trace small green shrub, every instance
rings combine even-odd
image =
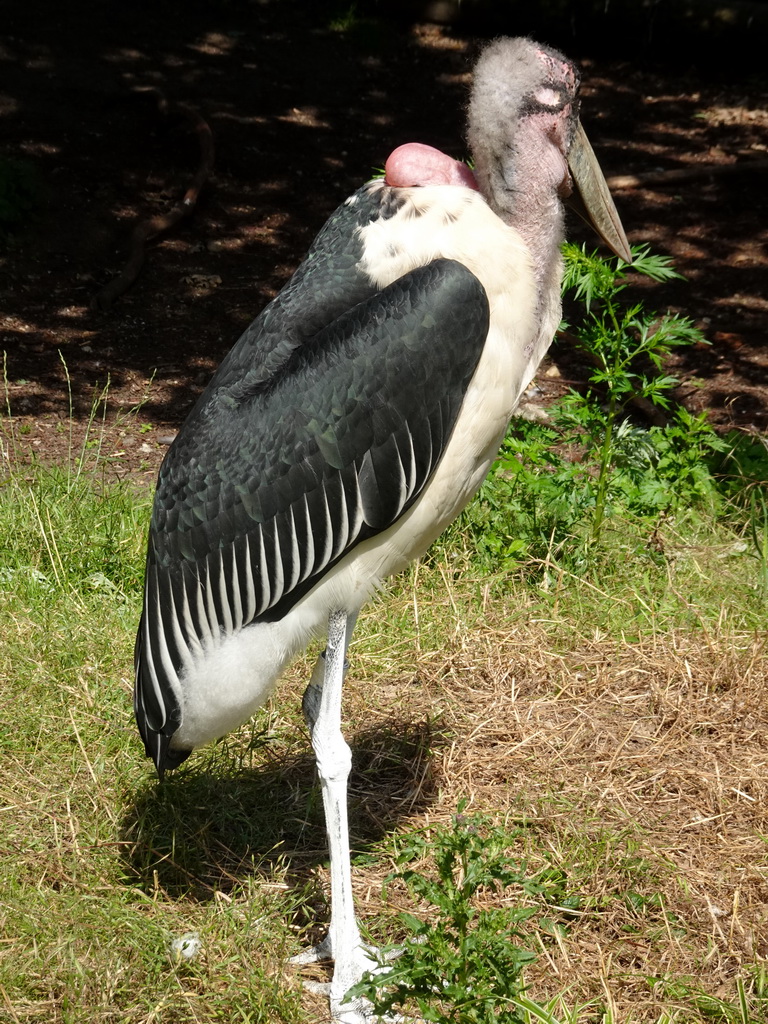
[[[688,319],[674,315],[661,316],[638,305],[624,305],[621,298],[630,270],[661,282],[678,276],[667,258],[650,254],[647,248],[635,248],[632,268],[617,259],[604,260],[575,246],[565,246],[564,292],[579,302],[580,313],[568,330],[568,342],[582,350],[593,367],[583,390],[573,390],[550,409],[550,424],[513,420],[496,462],[478,497],[449,532],[448,545],[463,542],[483,571],[505,571],[527,561],[552,563],[553,558],[570,571],[582,571],[591,564],[607,519],[631,520],[646,537],[661,517],[689,508],[724,512],[724,501],[749,506],[748,520],[755,524],[753,545],[768,563],[768,522],[756,481],[768,477],[768,451],[732,437],[722,437],[707,423],[706,414],[695,415],[671,403],[670,392],[678,380],[664,370],[664,362],[673,349],[705,341]],[[668,411],[665,426],[640,427],[630,417],[631,405],[638,397]]]
[[[565,245],[566,264],[562,291],[584,302],[584,313],[572,329],[576,344],[595,367],[589,378],[590,389],[585,396],[573,391],[560,411],[560,419],[570,420],[583,432],[588,456],[595,460],[597,473],[590,533],[591,542],[597,542],[610,500],[612,471],[623,462],[625,469],[641,470],[652,465],[653,440],[648,444],[628,428],[621,429],[628,406],[635,399],[644,399],[666,410],[670,407],[669,392],[679,381],[664,371],[664,360],[674,349],[706,340],[689,319],[671,314],[660,316],[638,304],[624,308],[619,297],[628,284],[627,275],[630,270],[660,282],[681,277],[672,268],[669,258],[650,254],[648,247],[634,247],[631,268],[620,259],[604,260],[582,247]],[[695,424],[678,421],[677,439],[683,436],[682,428]],[[667,446],[668,452],[680,452],[674,443]],[[691,447],[696,448],[698,438],[690,437]]]
[[[400,919],[407,936],[403,948],[388,949],[380,954],[381,973],[369,974],[349,994],[369,998],[377,1014],[417,1008],[420,1019],[438,1024],[524,1024],[531,1002],[521,1002],[523,991],[522,971],[536,956],[518,943],[530,941],[521,925],[540,912],[542,903],[553,903],[563,895],[564,874],[551,868],[529,878],[525,864],[515,861],[508,852],[516,835],[486,822],[480,815],[466,816],[461,802],[451,828],[439,828],[429,837],[417,832],[407,836],[396,860],[399,870],[389,878],[404,881],[415,901],[432,905],[427,919],[403,912]],[[505,908],[480,906],[490,893],[500,895],[511,888],[515,893],[515,902]],[[438,877],[428,876],[410,865],[433,861]],[[554,925],[547,919],[542,925],[550,930]]]

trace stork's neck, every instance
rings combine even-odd
[[[500,152],[476,143],[474,152],[476,172],[481,190],[493,211],[506,223],[515,228],[526,242],[533,260],[539,297],[556,286],[559,292],[560,245],[563,239],[563,210],[560,195],[569,190],[570,178],[566,161],[559,146],[548,132],[544,131],[538,117],[522,119],[515,137],[514,149]]]
[[[556,287],[559,294],[560,280],[560,246],[563,239],[563,214],[562,205],[558,197],[551,195],[527,195],[519,208],[514,203],[511,209],[494,210],[505,222],[516,229],[528,246],[533,262],[538,294],[541,300],[549,289]]]

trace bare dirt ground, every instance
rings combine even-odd
[[[475,41],[445,26],[362,22],[342,32],[325,16],[291,3],[200,5],[147,4],[97,5],[77,0],[65,5],[20,5],[7,15],[0,51],[0,153],[30,161],[40,172],[37,208],[24,229],[0,248],[0,348],[5,349],[8,396],[19,451],[55,461],[70,447],[70,386],[77,446],[94,401],[108,382],[103,451],[118,471],[151,480],[165,450],[162,440],[175,431],[218,362],[250,320],[287,280],[327,215],[404,141],[421,140],[463,157],[463,111]],[[679,65],[675,70],[586,58],[583,119],[609,178],[682,168],[698,171],[690,180],[618,187],[615,194],[631,241],[671,255],[688,281],[642,291],[653,309],[675,308],[692,317],[712,342],[676,360],[680,399],[692,410],[707,409],[717,425],[768,430],[766,250],[768,202],[764,170],[748,170],[750,162],[765,162],[768,143],[768,81],[751,76],[721,78]],[[199,163],[199,147],[180,104],[191,106],[208,122],[215,140],[216,164],[193,215],[147,245],[144,267],[136,283],[106,310],[91,309],[93,297],[124,265],[134,223],[166,212],[183,196]],[[581,373],[565,342],[551,350],[562,376],[541,378],[546,395],[553,398]],[[169,114],[160,113],[158,96],[168,100]]]

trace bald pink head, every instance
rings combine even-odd
[[[465,164],[451,158],[435,148],[419,143],[410,143],[401,146],[394,150],[386,161],[385,170],[385,181],[387,185],[398,187],[436,185],[450,185],[468,187],[478,191],[477,181],[471,169]]]

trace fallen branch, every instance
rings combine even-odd
[[[128,258],[120,274],[101,289],[92,299],[91,308],[105,310],[134,283],[139,274],[144,261],[145,245],[151,239],[167,231],[191,214],[196,206],[203,187],[212,172],[214,161],[214,141],[210,127],[197,110],[185,104],[177,104],[175,108],[182,112],[190,123],[191,129],[197,134],[200,151],[200,158],[196,172],[183,198],[165,213],[139,222],[133,229],[130,240]],[[160,111],[164,114],[169,114],[170,105],[162,94],[153,89],[148,91],[157,92]]]

